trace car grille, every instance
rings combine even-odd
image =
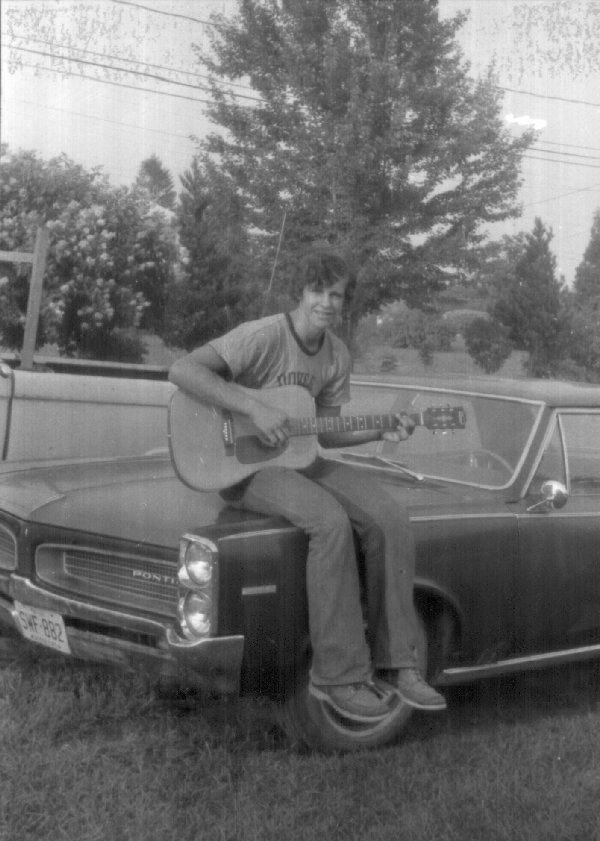
[[[12,532],[4,526],[0,525],[0,569],[13,570],[16,568],[17,555],[16,548],[16,539]]]
[[[36,569],[38,577],[46,583],[71,595],[107,601],[116,606],[156,612],[171,617],[175,614],[177,602],[177,581],[175,565],[167,561],[72,546],[42,545],[36,551]]]

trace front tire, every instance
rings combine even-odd
[[[308,657],[299,670],[295,686],[291,689],[280,711],[280,722],[288,737],[299,746],[325,752],[347,752],[383,746],[398,738],[405,729],[413,710],[399,698],[395,699],[388,716],[371,724],[352,721],[332,709],[326,702],[317,699],[308,693],[309,669]],[[422,674],[427,674],[427,635],[423,620],[417,613],[417,662]]]

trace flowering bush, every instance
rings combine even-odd
[[[32,153],[20,153],[15,155],[5,154],[0,162],[0,193],[3,199],[0,215],[0,250],[32,250],[37,226],[46,223],[51,235],[44,281],[44,293],[38,342],[57,342],[61,354],[87,358],[143,361],[144,346],[135,331],[146,320],[154,326],[160,322],[165,287],[176,269],[180,251],[172,214],[154,205],[146,192],[140,189],[114,188],[96,171],[88,173],[64,157],[44,163]],[[4,264],[0,273],[6,277],[0,288],[0,333],[3,344],[16,349],[22,342],[28,290],[28,270],[26,276],[11,264]]]

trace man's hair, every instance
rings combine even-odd
[[[355,276],[348,263],[340,251],[327,243],[314,243],[303,255],[299,263],[298,270],[292,279],[290,291],[295,298],[300,299],[305,288],[318,291],[329,288],[339,281],[346,281],[345,297],[347,302],[351,297],[356,281]]]

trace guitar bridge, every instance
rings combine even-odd
[[[222,436],[225,450],[225,455],[229,456],[233,456],[235,451],[235,439],[233,429],[233,421],[231,413],[226,410],[223,414]]]

